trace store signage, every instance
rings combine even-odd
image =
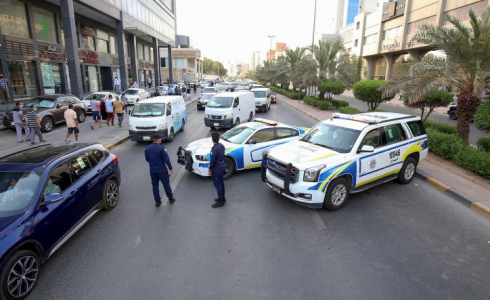
[[[200,57],[200,53],[198,51],[194,50],[172,50],[172,56],[176,58],[193,58]]]
[[[90,36],[95,37],[95,32],[94,28],[86,25],[81,25],[81,31],[82,35]]]
[[[397,50],[400,46],[401,45],[399,41],[395,39],[393,43],[386,44],[381,47],[381,51],[392,51]]]
[[[418,43],[416,40],[412,39],[410,39],[407,43],[407,48],[411,48],[416,46]]]
[[[55,59],[62,60],[63,59],[63,55],[62,55],[60,50],[53,46],[49,46],[39,51],[39,57],[42,58],[51,59]]]
[[[93,51],[87,50],[79,50],[79,60],[83,62],[84,63],[95,64],[99,64],[98,53]]]
[[[406,0],[398,0],[400,1],[388,2],[390,3],[385,3],[383,7],[383,12],[382,21],[386,21],[390,19],[404,15],[405,5]]]

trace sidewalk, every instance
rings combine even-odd
[[[126,114],[121,128],[117,126],[117,117],[115,121],[116,126],[108,126],[103,122],[102,128],[98,128],[98,124],[94,125],[94,130],[91,130],[90,126],[92,119],[91,115],[87,115],[86,121],[79,126],[80,131],[79,138],[80,143],[98,142],[105,146],[105,147],[112,148],[125,141],[129,138],[129,127],[128,123],[130,115]],[[17,143],[16,134],[14,131],[7,130],[0,133],[0,157],[31,147],[30,142]],[[43,137],[48,143],[55,144],[63,144],[66,136],[66,124],[56,126],[50,133],[43,133]],[[192,98],[188,97],[186,101],[186,106],[188,106],[196,101],[200,95],[199,93],[195,94],[191,94]],[[70,136],[70,140],[74,143],[74,135]],[[36,138],[36,145],[40,145],[37,136]]]
[[[417,175],[440,191],[446,194],[461,203],[490,219],[490,181],[482,178],[472,172],[462,168],[431,153],[430,152],[425,161],[418,166],[417,171]],[[318,121],[324,120],[330,118],[337,111],[322,111],[297,100],[293,100],[281,95],[277,95],[278,99]]]

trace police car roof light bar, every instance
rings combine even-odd
[[[269,120],[260,118],[255,118],[254,117],[253,122],[256,122],[266,124],[272,126],[276,126],[278,123],[274,121]]]
[[[380,122],[380,119],[367,116],[357,115],[351,115],[339,113],[335,113],[332,117],[332,119],[336,118],[338,119],[342,119],[356,121],[362,122],[370,124],[376,124]]]

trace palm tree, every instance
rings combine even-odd
[[[305,56],[296,65],[295,69],[292,73],[293,84],[300,87],[300,88],[304,88],[313,86],[317,85],[318,81],[316,73],[317,73],[317,65],[315,60],[309,56]]]
[[[286,51],[286,60],[289,65],[290,71],[291,71],[291,75],[294,73],[296,66],[301,60],[304,56],[306,48],[295,47],[297,48],[295,50],[291,50],[291,49]],[[296,89],[295,81],[291,79],[293,83],[293,91],[297,90]]]
[[[428,45],[438,50],[442,50],[446,54],[445,58],[428,55],[422,59],[413,59],[400,67],[394,79],[388,82],[381,89],[385,95],[404,90],[406,94],[410,95],[410,102],[418,102],[427,93],[431,90],[450,83],[459,88],[458,105],[457,135],[467,141],[469,134],[471,121],[481,101],[481,94],[490,83],[490,8],[487,8],[480,18],[471,9],[469,13],[470,27],[465,26],[459,19],[447,14],[446,19],[453,27],[439,27],[427,24],[422,25],[414,37],[415,42]]]

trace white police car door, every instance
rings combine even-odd
[[[245,142],[244,151],[244,168],[250,168],[259,167],[261,163],[262,159],[262,153],[270,148],[276,144],[275,135],[275,128],[270,127],[266,127],[258,130]]]
[[[364,184],[370,183],[372,181],[376,180],[378,176],[382,175],[387,164],[385,152],[386,149],[384,143],[382,136],[382,130],[378,128],[368,132],[364,137],[358,149],[359,150],[365,145],[374,146],[374,152],[370,153],[359,153],[358,170],[357,181],[356,186],[360,186]]]
[[[394,172],[398,172],[401,168],[403,163],[402,158],[404,154],[407,150],[409,146],[407,142],[408,135],[407,134],[400,124],[391,124],[393,125],[388,125],[383,128],[383,133],[386,144],[385,159],[387,164],[384,173],[390,175]]]

